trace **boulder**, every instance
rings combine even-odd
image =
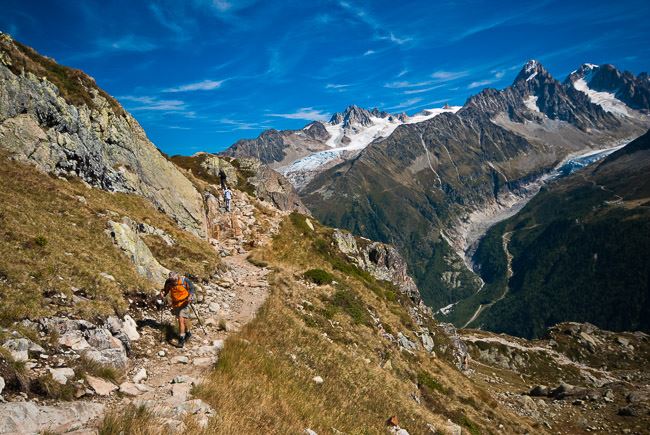
[[[111,333],[108,329],[100,328],[102,329],[97,329],[86,332],[86,340],[90,346],[92,348],[96,350],[115,349],[121,349],[123,346],[122,342],[111,334]]]
[[[178,363],[183,364],[188,364],[189,362],[189,358],[186,356],[182,355],[178,355],[173,357],[172,356],[171,363],[176,364]]]
[[[149,248],[140,237],[136,230],[137,224],[126,216],[121,223],[110,221],[108,222],[109,232],[114,242],[127,256],[135,266],[138,273],[148,279],[162,285],[168,276],[169,270],[162,266],[156,259]]]
[[[103,379],[89,375],[86,375],[85,377],[88,384],[97,394],[103,396],[107,396],[118,389],[119,387],[112,383]]]
[[[125,368],[128,361],[126,353],[123,347],[118,348],[113,348],[101,350],[92,349],[86,350],[83,354],[84,357],[92,361],[117,368]]]
[[[435,344],[432,338],[429,333],[422,333],[420,337],[424,348],[428,353],[432,353],[434,351],[435,345]]]
[[[67,433],[83,428],[87,423],[101,416],[104,411],[104,405],[85,401],[59,403],[55,406],[40,406],[30,402],[16,402],[0,403],[0,433],[12,433],[16,434],[49,432],[50,433]]]
[[[191,389],[192,385],[188,383],[174,383],[171,388],[171,393],[174,401],[179,402],[183,402],[187,400]]]
[[[28,339],[24,338],[18,338],[14,339],[7,340],[2,346],[9,351],[12,357],[15,361],[24,362],[28,360],[30,352],[33,353],[44,353],[45,351],[41,346],[35,343]]]
[[[130,396],[137,396],[141,394],[142,394],[142,392],[138,387],[137,389],[137,385],[131,382],[123,382],[119,387],[119,392],[125,395]]]
[[[139,383],[147,379],[147,372],[145,368],[140,368],[134,375],[132,379],[135,384]]]
[[[454,423],[450,420],[447,420],[446,424],[445,425],[442,429],[442,433],[443,433],[447,435],[462,435],[462,430],[460,426]]]
[[[324,382],[323,378],[320,376],[316,376],[311,380],[317,384],[323,384]]]
[[[0,395],[1,395],[3,390],[5,386],[5,381],[3,377],[1,375],[0,377]]]
[[[397,335],[397,339],[400,347],[407,350],[408,351],[413,351],[417,350],[417,344],[400,332]]]
[[[76,351],[78,351],[91,348],[89,344],[83,334],[80,330],[72,330],[59,337],[58,342],[61,345]]]
[[[63,368],[49,368],[48,370],[54,380],[60,384],[65,385],[69,379],[74,378],[75,374],[74,369],[65,367]]]
[[[122,327],[122,331],[126,334],[130,341],[136,341],[140,339],[140,335],[137,329],[137,325],[135,321],[129,314],[124,316],[124,321]]]

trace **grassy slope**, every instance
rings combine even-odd
[[[209,433],[302,433],[307,426],[319,433],[332,433],[336,429],[345,433],[384,433],[384,420],[395,414],[411,433],[428,433],[427,422],[441,429],[448,418],[464,427],[470,434],[491,433],[502,423],[508,433],[525,432],[526,423],[502,409],[483,391],[474,386],[445,360],[446,339],[440,332],[435,335],[437,359],[421,352],[411,355],[398,349],[381,335],[368,310],[378,317],[385,330],[395,335],[400,331],[415,341],[414,326],[405,307],[409,303],[397,295],[389,284],[376,281],[350,264],[332,248],[329,228],[317,226],[315,233],[308,229],[300,215],[294,214],[286,220],[271,247],[260,248],[253,253],[252,261],[267,264],[274,269],[271,294],[255,320],[227,342],[214,372],[198,389],[197,394],[217,408],[218,416],[209,429]],[[304,272],[311,269],[323,269],[336,279],[331,285],[315,286],[302,279]],[[314,375],[324,378],[322,386],[312,382]],[[389,359],[393,369],[381,367]],[[420,396],[420,405],[411,395]]]
[[[509,284],[509,295],[479,317],[474,324],[496,331],[527,337],[539,337],[548,326],[563,321],[588,321],[608,330],[650,330],[650,222],[650,181],[647,176],[650,166],[650,151],[633,142],[636,151],[623,149],[594,169],[583,170],[545,190],[533,200],[517,215],[489,232],[477,254],[478,261],[484,265],[484,272],[501,271],[492,280],[497,283],[503,279],[503,254],[490,255],[504,231],[514,231],[509,250],[513,255],[513,276]]]
[[[150,236],[143,238],[154,254],[163,265],[204,277],[215,271],[220,259],[207,243],[177,228],[172,220],[155,209],[148,201],[135,195],[115,194],[88,188],[76,179],[65,181],[38,172],[31,166],[10,160],[0,151],[0,250],[5,254],[0,257],[0,296],[3,302],[0,312],[0,322],[5,324],[24,318],[36,318],[57,313],[77,315],[84,318],[92,318],[122,311],[127,307],[126,294],[152,290],[156,286],[137,275],[129,259],[116,248],[105,231],[108,220],[120,220],[123,215],[139,222],[145,222],[162,229],[175,238],[177,245],[170,249],[156,237]],[[89,300],[70,305],[73,287],[77,288]],[[115,276],[114,282],[99,276],[102,271]],[[62,293],[67,296],[66,302],[57,303],[56,295]],[[47,304],[46,297],[53,302]]]

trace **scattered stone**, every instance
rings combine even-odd
[[[71,349],[77,351],[88,349],[90,348],[90,345],[84,337],[82,332],[78,330],[67,332],[63,335],[58,338],[58,343],[63,346]]]
[[[622,416],[631,417],[638,417],[640,414],[639,409],[633,405],[626,405],[628,406],[621,407],[618,411],[618,415]]]
[[[462,430],[460,426],[454,423],[450,420],[448,419],[446,424],[443,428],[443,433],[449,435],[462,435]]]
[[[316,230],[315,229],[310,219],[309,218],[305,218],[305,223],[310,230],[312,231]]]
[[[215,302],[211,302],[208,306],[209,311],[214,313],[218,312],[220,308],[219,304]]]
[[[86,375],[85,377],[88,384],[97,394],[103,396],[107,396],[118,389],[118,386],[108,381],[90,375]]]
[[[60,384],[65,385],[69,379],[74,378],[75,374],[74,370],[71,368],[64,367],[66,368],[49,368],[48,370],[54,380]]]
[[[182,355],[178,355],[171,358],[171,363],[175,364],[177,363],[184,364],[188,364],[189,362],[189,358],[186,356]]]
[[[135,384],[139,383],[147,379],[147,372],[145,368],[140,368],[135,374],[132,379]]]
[[[188,383],[178,383],[172,385],[171,392],[172,396],[175,401],[181,402],[185,402],[188,398],[192,385]]]
[[[1,375],[0,377],[0,395],[1,395],[3,390],[5,386],[5,381],[3,377]]]
[[[105,272],[102,272],[98,275],[103,278],[111,281],[115,281],[115,277]]]
[[[14,360],[20,362],[24,362],[28,360],[30,352],[35,353],[44,353],[45,351],[41,346],[35,343],[28,339],[24,338],[19,338],[15,339],[11,339],[7,341],[2,346],[9,351],[11,355]]]
[[[128,360],[124,347],[120,347],[119,349],[115,348],[105,349],[100,351],[93,349],[88,350],[83,353],[84,357],[88,359],[104,365],[108,365],[117,368],[125,368],[127,364]]]
[[[317,384],[323,384],[324,382],[323,378],[320,376],[314,376],[312,380]]]
[[[309,428],[307,428],[304,430],[304,434],[307,435],[319,435],[315,431]]]
[[[383,363],[381,367],[386,370],[392,370],[392,364],[390,358]]]
[[[172,381],[172,383],[176,384],[181,383],[190,383],[194,384],[196,383],[195,379],[187,375],[177,375]]]
[[[161,350],[157,353],[159,357],[164,357],[166,354],[167,353],[163,350]]]
[[[137,386],[137,385],[131,382],[125,382],[119,385],[119,392],[126,395],[131,396],[137,396],[141,394],[142,394],[142,392]]]
[[[405,335],[400,332],[397,335],[397,339],[400,347],[408,351],[413,351],[417,350],[417,344],[414,342],[408,339]]]
[[[200,367],[207,367],[211,366],[214,362],[213,358],[208,357],[205,357],[201,358],[196,358],[192,361],[193,365]]]
[[[140,335],[137,329],[137,325],[135,321],[129,314],[124,316],[124,320],[122,328],[122,332],[126,334],[131,341],[136,341],[140,339]]]

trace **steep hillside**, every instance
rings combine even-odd
[[[65,67],[10,38],[7,34],[1,34],[0,39],[0,145],[22,159],[33,163],[43,170],[60,175],[76,175],[92,185],[111,191],[136,193],[146,197],[185,228],[201,236],[205,236],[206,226],[201,195],[173,164],[169,162],[149,140],[137,121],[120,107],[116,101],[98,88],[93,79],[78,70]]]
[[[551,185],[530,202],[520,213],[490,230],[479,246],[475,259],[487,285],[480,302],[474,299],[472,307],[498,301],[482,312],[471,325],[524,337],[539,337],[546,328],[560,321],[590,322],[602,328],[616,331],[635,330],[650,331],[650,256],[648,252],[650,239],[650,131],[608,157],[594,167],[589,167]]]
[[[478,291],[482,284],[470,271],[462,258],[473,242],[469,236],[475,226],[519,199],[528,198],[540,188],[537,181],[570,154],[587,149],[608,147],[627,137],[636,137],[648,128],[649,118],[636,110],[633,116],[624,116],[607,110],[592,101],[587,94],[556,80],[535,60],[524,66],[512,86],[500,91],[488,89],[469,99],[463,108],[455,113],[444,113],[424,122],[400,126],[386,139],[375,141],[354,159],[323,172],[301,191],[301,196],[314,215],[326,224],[347,229],[371,239],[394,243],[405,257],[427,303],[437,309],[459,301]]]

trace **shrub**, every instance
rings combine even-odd
[[[332,306],[342,310],[348,314],[353,319],[354,323],[359,324],[371,325],[371,320],[368,312],[364,304],[352,290],[345,288],[339,288],[331,298],[330,302]]]
[[[318,285],[324,285],[332,283],[333,279],[332,275],[326,271],[321,269],[311,269],[306,271],[303,275],[306,279]]]

